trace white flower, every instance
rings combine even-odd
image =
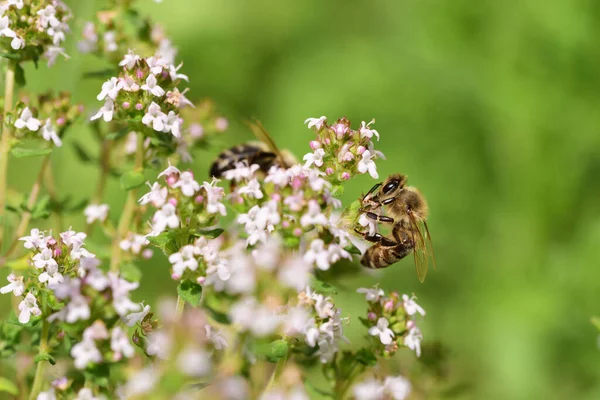
[[[60,21],[56,17],[56,10],[54,6],[49,5],[44,8],[38,11],[36,14],[40,16],[39,23],[43,28],[47,28],[49,26],[55,27],[59,25]]]
[[[109,206],[106,204],[91,204],[86,207],[84,211],[84,215],[86,216],[86,221],[88,225],[96,221],[104,222],[106,220],[109,209]]]
[[[97,96],[97,100],[102,101],[107,97],[115,101],[119,92],[123,87],[123,83],[116,78],[117,77],[113,77],[109,79],[111,80],[106,81],[102,86],[101,92]]]
[[[57,133],[56,129],[52,124],[50,119],[48,119],[45,124],[42,128],[42,137],[47,141],[53,141],[56,146],[58,147],[62,146],[62,142]]]
[[[228,343],[223,336],[221,330],[215,331],[209,324],[205,324],[205,330],[207,339],[211,341],[215,349],[222,350],[228,347]]]
[[[113,306],[115,310],[119,316],[124,317],[132,312],[140,311],[140,306],[138,303],[134,303],[127,295],[118,295],[120,296],[115,295],[113,290]]]
[[[370,139],[375,135],[378,141],[379,139],[379,133],[374,129],[370,129],[371,125],[375,122],[375,119],[372,119],[367,125],[365,121],[362,121],[361,127],[359,132],[361,137],[364,138],[366,137]]]
[[[165,122],[166,116],[161,110],[160,106],[153,101],[148,108],[147,112],[142,119],[142,123],[147,126],[151,126],[155,130],[161,132],[165,129]]]
[[[262,193],[260,185],[257,179],[255,178],[254,178],[248,182],[246,186],[241,187],[238,191],[239,194],[246,194],[251,197],[256,199],[260,199],[264,197],[263,193]]]
[[[170,354],[172,343],[171,338],[163,330],[159,330],[153,332],[148,335],[147,340],[147,345],[146,350],[147,354],[152,355],[164,360],[168,358]]]
[[[247,162],[239,162],[235,164],[235,168],[230,169],[224,172],[223,175],[224,179],[229,180],[234,180],[235,182],[239,182],[243,180],[248,180],[254,177],[255,172],[259,170],[260,166],[257,164],[253,164],[249,166]]]
[[[286,261],[279,270],[277,277],[279,281],[288,287],[290,287],[300,291],[309,284],[313,267],[311,263],[307,263],[302,257],[298,256]]]
[[[150,57],[145,59],[146,62],[149,68],[151,73],[155,75],[163,73],[162,72],[164,67],[165,69],[166,67],[165,63],[163,59],[159,57]]]
[[[70,229],[64,232],[60,233],[60,236],[64,244],[73,248],[78,248],[82,246],[84,241],[87,236],[84,232],[76,232]]]
[[[79,320],[86,320],[90,318],[91,312],[87,300],[82,296],[78,295],[73,297],[67,305],[67,311],[65,317],[65,321],[71,324]]]
[[[7,276],[9,284],[1,288],[0,289],[0,294],[12,293],[16,296],[20,296],[24,293],[24,289],[23,276],[16,276],[13,272]]]
[[[169,261],[172,265],[174,273],[180,277],[182,276],[186,269],[194,271],[198,268],[198,262],[196,256],[200,253],[198,248],[193,245],[186,245],[179,249],[178,253],[174,253],[169,256]]]
[[[383,400],[383,385],[375,379],[370,379],[355,385],[354,386],[353,390],[356,400]]]
[[[20,312],[18,319],[20,323],[25,324],[29,322],[31,314],[35,316],[41,316],[41,311],[39,307],[38,307],[36,298],[30,293],[28,293],[25,298],[25,299],[20,302],[18,308]]]
[[[24,6],[24,0],[7,0],[7,6],[14,6],[18,9],[22,9]]]
[[[420,315],[425,316],[426,313],[424,309],[415,302],[416,297],[414,295],[409,298],[409,296],[405,294],[402,297],[403,301],[403,305],[407,313],[407,314],[411,316],[416,314],[417,313],[422,314]]]
[[[74,364],[77,369],[85,369],[90,363],[97,364],[101,362],[103,358],[101,353],[97,348],[93,340],[85,340],[81,342],[74,345],[71,349],[71,355],[74,359]]]
[[[15,49],[13,50],[18,50],[24,48],[25,46],[25,40],[19,36],[17,35],[15,35],[12,40],[11,43],[11,48]]]
[[[157,97],[162,97],[165,93],[164,89],[162,89],[159,85],[158,87],[156,76],[152,74],[150,74],[147,78],[145,84],[141,86],[141,89],[148,92]]]
[[[362,158],[358,164],[358,169],[360,173],[365,173],[368,171],[373,179],[378,179],[379,175],[377,171],[376,165],[373,159],[377,156],[369,150],[364,150],[366,151],[362,154]]]
[[[299,307],[294,307],[288,310],[283,319],[283,330],[286,335],[291,336],[295,336],[304,333],[307,329],[311,320],[310,314],[306,308],[301,306],[297,306]],[[312,320],[312,326],[314,326],[314,317]],[[317,331],[317,337],[318,335],[318,329]]]
[[[368,302],[378,302],[380,298],[384,295],[384,291],[382,289],[378,288],[370,288],[372,289],[364,288],[359,288],[356,292],[365,294],[366,300]]]
[[[48,61],[48,67],[50,67],[54,65],[58,56],[61,55],[67,59],[71,58],[65,53],[65,52],[64,48],[56,46],[48,46],[46,51],[44,54]]]
[[[116,41],[116,35],[115,31],[107,31],[103,36],[104,41],[105,45],[105,51],[110,53],[111,52],[118,50],[118,45]]]
[[[211,366],[210,355],[204,350],[188,346],[182,350],[177,359],[177,366],[181,372],[192,377],[200,377],[206,375],[210,372]]]
[[[326,116],[322,116],[319,118],[310,118],[306,119],[304,123],[307,124],[309,129],[313,127],[314,126],[317,130],[321,130],[327,119]]]
[[[176,207],[169,203],[166,203],[162,208],[155,213],[153,217],[154,227],[154,231],[158,233],[162,233],[167,227],[174,229],[179,227],[179,218],[176,213]]]
[[[38,119],[34,118],[29,108],[25,107],[22,112],[19,118],[15,121],[14,126],[19,129],[26,127],[31,131],[36,131],[41,127],[41,123]]]
[[[287,169],[276,166],[272,166],[269,170],[265,180],[266,183],[272,183],[276,186],[283,187],[287,186],[290,182],[290,176]]]
[[[170,110],[169,113],[165,118],[164,123],[164,132],[166,133],[171,132],[175,138],[181,138],[181,120],[178,114]]]
[[[233,253],[231,259],[227,260],[227,270],[228,274],[225,285],[226,291],[230,294],[234,294],[250,293],[254,291],[256,286],[256,276],[255,269],[252,263],[250,256],[237,246],[231,250]]]
[[[83,387],[85,388],[80,389],[77,395],[74,400],[104,400],[107,399],[103,396],[97,396],[99,397],[94,396],[92,389]]]
[[[96,114],[91,117],[90,120],[93,121],[98,119],[103,116],[104,122],[108,122],[112,121],[115,109],[113,100],[109,98],[110,99],[106,99],[105,103]]]
[[[307,162],[304,165],[304,167],[309,167],[313,165],[313,164],[317,167],[321,167],[323,164],[323,158],[326,154],[324,149],[320,148],[314,151],[314,153],[307,153],[303,158],[303,160]]]
[[[395,377],[386,377],[383,385],[383,389],[385,394],[389,394],[394,400],[405,400],[411,392],[412,388],[410,381],[405,378],[401,376]]]
[[[314,264],[321,270],[328,270],[330,267],[330,260],[329,251],[325,247],[324,241],[321,239],[314,239],[311,243],[310,248],[304,255],[304,259],[307,263]]]
[[[136,64],[140,59],[140,56],[136,54],[131,50],[129,50],[128,54],[125,55],[123,60],[119,63],[119,66],[124,67],[128,70],[131,70]]]
[[[324,226],[328,226],[329,222],[328,218],[321,212],[321,207],[316,200],[309,200],[308,205],[308,212],[301,217],[300,222],[303,227],[306,227],[311,225]]]
[[[124,320],[127,326],[131,327],[140,322],[147,316],[151,309],[152,308],[148,305],[144,306],[143,303],[140,303],[140,306],[143,307],[142,311],[135,313],[131,313],[124,317]]]
[[[239,325],[244,330],[250,330],[252,334],[258,337],[263,337],[273,333],[277,328],[281,322],[281,316],[277,315],[265,306],[258,304],[257,300],[252,297],[248,297],[237,302],[231,307],[229,313],[232,323]]]
[[[389,324],[388,320],[384,317],[379,318],[376,326],[371,327],[368,332],[371,336],[375,336],[379,335],[380,340],[383,345],[388,345],[392,342],[392,338],[395,336],[393,331],[388,328]]]
[[[56,389],[52,388],[47,391],[43,392],[40,392],[37,397],[36,400],[54,400],[58,399],[56,397],[55,390]]]
[[[47,282],[48,287],[52,288],[64,281],[64,277],[58,271],[57,266],[52,268],[47,268],[47,271],[42,272],[37,279],[42,283]]]
[[[120,78],[121,83],[122,82],[123,86],[123,90],[127,92],[136,92],[140,90],[140,87],[132,76],[126,75],[125,76]]]
[[[224,189],[220,187],[216,186],[217,180],[213,179],[212,183],[204,182],[202,186],[205,190],[207,195],[207,202],[206,209],[209,214],[216,214],[218,213],[224,216],[227,214],[225,205],[220,202],[224,196]]]
[[[162,207],[165,203],[167,199],[168,194],[168,190],[166,187],[162,187],[159,183],[155,182],[151,187],[151,191],[140,198],[139,201],[140,204],[145,205],[149,203],[153,203],[154,207],[158,208]]]
[[[199,191],[201,187],[198,182],[195,181],[193,173],[188,171],[184,171],[180,176],[178,180],[171,186],[174,188],[180,188],[183,195],[187,197],[191,197],[195,195],[197,191]]]
[[[165,176],[167,177],[171,175],[180,175],[180,170],[175,167],[171,165],[170,160],[168,160],[168,167],[157,176],[157,179],[159,179],[163,176]]]
[[[160,376],[155,371],[152,366],[144,369],[134,374],[127,382],[124,387],[122,387],[123,398],[128,399],[139,397],[144,397],[142,395],[150,393],[154,387]]]
[[[40,232],[39,229],[35,228],[30,231],[30,236],[25,236],[18,239],[25,242],[24,247],[28,249],[32,249],[33,250],[46,248],[47,241],[43,233]]]
[[[111,350],[117,353],[121,354],[127,358],[131,358],[135,353],[134,349],[126,332],[122,328],[118,327],[113,328],[111,335]]]
[[[422,339],[422,334],[418,327],[416,327],[413,323],[409,330],[408,334],[404,337],[404,345],[415,352],[418,358],[421,354],[421,350],[420,343]]]
[[[53,250],[45,248],[41,250],[41,252],[35,255],[32,259],[35,267],[40,269],[45,268],[50,268],[58,266],[57,262],[53,259]]]
[[[127,238],[120,242],[120,248],[125,251],[129,251],[136,255],[141,253],[143,247],[149,244],[149,242],[145,236],[133,233],[130,233]]]
[[[0,37],[4,37],[14,38],[16,34],[13,30],[9,28],[10,24],[10,21],[8,16],[3,16],[1,17],[0,18]]]
[[[97,47],[98,37],[95,27],[94,23],[88,21],[84,26],[82,34],[83,40],[79,41],[77,45],[80,52],[85,53],[89,53],[95,51]]]
[[[259,241],[266,242],[269,233],[275,229],[274,225],[279,224],[281,217],[277,209],[277,203],[273,200],[266,203],[261,207],[257,205],[251,208],[247,214],[242,214],[238,216],[237,221],[240,224],[244,224],[246,232],[249,236],[247,240],[247,245],[254,245]]]
[[[375,235],[376,232],[377,234],[378,227],[376,221],[372,219],[367,217],[366,213],[362,213],[359,218],[358,222],[361,226],[370,228],[369,229],[369,233],[367,233],[371,236]]]
[[[84,330],[83,335],[83,340],[103,340],[108,339],[109,335],[108,331],[104,322],[100,320],[96,320],[93,324]]]
[[[182,68],[183,64],[184,63],[180,63],[176,68],[173,64],[169,65],[169,73],[172,81],[176,81],[180,79],[189,82],[189,79],[187,75],[181,74],[177,72]]]

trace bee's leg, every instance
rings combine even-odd
[[[388,223],[394,223],[394,219],[390,217],[382,215],[379,215],[375,213],[371,212],[367,212],[365,213],[368,218],[379,222]]]
[[[393,247],[398,245],[399,243],[384,236],[378,233],[373,234],[375,235],[370,235],[364,232],[358,231],[360,230],[355,229],[356,232],[362,236],[366,240],[370,242],[377,243],[385,247]]]

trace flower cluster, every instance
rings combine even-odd
[[[412,385],[407,379],[401,376],[394,377],[386,377],[384,381],[382,382],[376,379],[368,379],[354,386],[353,390],[356,400],[381,400],[385,399],[402,400],[406,399],[410,394],[412,390]]]
[[[49,66],[53,65],[59,55],[67,56],[61,45],[70,29],[68,23],[71,18],[71,13],[68,7],[60,0],[44,0],[40,1],[18,0],[5,0],[0,5],[0,42],[7,51],[16,53],[21,61],[30,60],[36,61],[42,56],[46,57]]]
[[[372,140],[375,136],[379,141],[379,133],[370,126],[376,121],[372,120],[370,123],[362,122],[360,129],[354,131],[351,127],[350,121],[345,118],[338,119],[334,125],[328,125],[326,116],[318,118],[309,118],[304,122],[317,133],[317,138],[309,143],[313,152],[304,155],[305,166],[314,166],[327,175],[331,176],[330,180],[336,185],[350,178],[354,175],[368,173],[375,179],[379,177],[376,165],[374,161],[379,158],[383,158],[383,154],[375,149]]]
[[[65,132],[81,114],[83,111],[83,105],[72,105],[70,94],[63,92],[57,95],[50,93],[46,93],[36,97],[24,96],[22,101],[17,104],[15,114],[15,118],[13,125],[16,129],[15,135],[17,139],[27,138],[33,135],[39,135],[45,140],[51,142],[58,147],[62,146],[62,138]]]
[[[394,354],[400,346],[404,346],[415,352],[418,358],[421,353],[421,346],[422,334],[416,323],[416,315],[426,316],[425,310],[415,302],[415,296],[409,296],[405,294],[400,296],[397,292],[393,292],[387,297],[382,289],[375,287],[370,289],[366,288],[360,288],[356,292],[364,294],[369,307],[366,319],[361,319],[364,325],[369,327],[368,335],[377,339],[377,343],[385,347],[381,350],[385,354]]]

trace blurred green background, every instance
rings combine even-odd
[[[419,284],[410,258],[379,274],[341,283],[349,290],[337,297],[344,313],[354,317],[351,339],[360,336],[356,317],[364,314],[364,300],[353,289],[380,281],[385,289],[417,294],[428,313],[422,326],[426,340],[440,340],[448,346],[452,376],[470,386],[460,399],[600,399],[600,353],[590,317],[600,313],[600,111],[600,46],[600,3],[587,0],[504,2],[500,1],[432,0],[363,1],[353,0],[256,1],[232,0],[165,0],[162,4],[141,0],[139,8],[164,24],[185,63],[183,71],[191,77],[192,96],[210,96],[232,121],[232,128],[223,141],[223,147],[252,138],[240,121],[253,115],[262,121],[281,147],[289,148],[299,156],[307,152],[312,133],[302,124],[305,118],[326,115],[330,121],[345,115],[357,125],[374,117],[381,136],[379,147],[388,158],[378,164],[381,175],[402,171],[428,198],[431,210],[430,223],[438,265],[424,284]],[[75,56],[74,37],[70,39],[72,59],[27,77],[33,90],[49,88],[72,90],[76,99],[94,107],[101,82],[78,80],[84,71],[98,69],[93,56]],[[79,165],[72,147],[65,145],[52,157],[60,191],[81,197],[92,194],[96,179],[93,168]],[[139,299],[174,293],[174,285],[167,278],[165,259],[158,257],[147,265]],[[10,167],[11,186],[26,191],[35,177],[36,162],[12,161]],[[73,28],[75,37],[102,1],[69,1],[80,23]],[[350,183],[343,200],[350,201],[373,184],[367,176]],[[108,201],[115,217],[124,199],[117,182],[111,182]],[[70,138],[97,152],[84,125],[70,134]],[[218,148],[199,157],[193,169],[202,177]],[[82,229],[82,217],[72,221],[75,228]],[[0,299],[4,310],[10,300],[3,295]]]

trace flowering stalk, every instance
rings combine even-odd
[[[16,249],[18,243],[18,239],[24,235],[31,219],[32,215],[30,210],[34,207],[40,192],[45,173],[50,163],[50,154],[45,156],[36,180],[33,185],[27,202],[27,210],[22,213],[20,222],[15,231],[15,234],[9,248],[6,253],[5,258],[9,258]]]
[[[31,400],[35,400],[41,391],[44,380],[44,375],[45,367],[47,363],[45,360],[41,359],[37,362],[36,370],[32,387],[29,398]],[[43,355],[48,353],[49,347],[48,349],[49,323],[46,317],[43,320],[39,346],[38,355]],[[44,306],[44,314],[47,314],[46,309],[48,308]]]
[[[9,112],[12,110],[13,104],[15,77],[15,73],[17,62],[9,59],[5,76],[4,109],[2,123],[2,134],[0,144],[0,251],[2,247],[6,222],[5,221],[7,186],[8,156],[10,149],[10,141],[11,137],[8,116]]]

